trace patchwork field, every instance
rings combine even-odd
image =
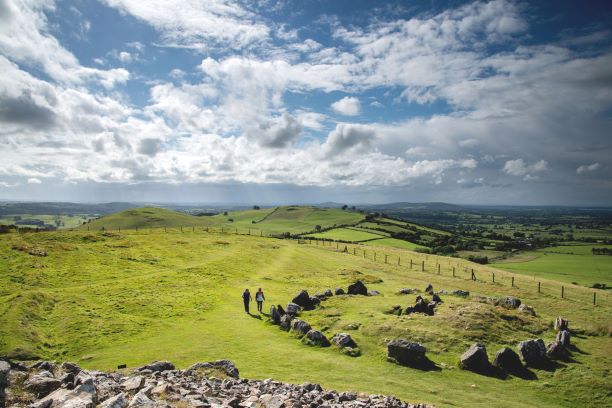
[[[388,247],[389,263],[385,265],[381,247],[353,245],[343,248],[244,235],[155,229],[151,232],[92,232],[82,231],[29,234],[7,234],[0,236],[0,354],[73,360],[87,368],[110,369],[124,363],[131,367],[159,359],[169,359],[182,368],[194,362],[222,358],[234,359],[244,377],[274,379],[298,383],[312,381],[334,389],[393,394],[406,400],[434,403],[440,406],[489,406],[493,399],[499,406],[522,407],[526,405],[547,407],[606,404],[612,390],[607,375],[612,362],[609,351],[612,346],[610,299],[601,290],[597,307],[589,303],[590,293],[576,287],[565,300],[546,292],[539,295],[526,281],[517,280],[517,287],[508,287],[509,275],[496,271],[498,283],[493,284],[485,279],[494,270],[458,259],[430,256]],[[349,357],[333,347],[324,349],[308,347],[289,334],[266,322],[267,316],[243,313],[240,295],[244,287],[265,289],[267,299],[266,312],[272,303],[285,305],[302,288],[312,293],[350,284],[359,278],[382,295],[370,297],[332,297],[316,310],[302,313],[302,318],[331,337],[335,332],[348,331],[363,350],[361,357]],[[456,367],[460,355],[476,340],[485,344],[491,358],[501,346],[515,347],[519,341],[539,336],[549,343],[555,336],[551,323],[558,314],[568,318],[575,333],[573,359],[546,370],[532,369],[533,381],[511,376],[505,380],[464,371]],[[384,313],[394,305],[413,305],[415,296],[396,294],[403,287],[423,288],[430,282],[436,290],[466,289],[473,295],[466,299],[443,294],[436,316],[414,315],[404,318]],[[386,361],[386,340],[399,337],[423,343],[436,367],[429,371],[399,366]],[[536,309],[537,317],[479,302],[477,296],[516,296]],[[473,267],[480,280],[467,280],[466,272]],[[35,249],[48,252],[46,258],[27,253]],[[544,287],[553,287],[556,283],[544,280]],[[456,269],[458,277],[450,276],[451,267]],[[438,264],[442,266],[442,274],[435,273]],[[426,272],[419,271],[423,261]]]

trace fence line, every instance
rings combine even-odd
[[[117,232],[139,234],[143,234],[156,232],[173,233],[198,232],[253,236],[258,237],[296,240],[298,244],[302,244],[351,255],[375,262],[397,267],[405,267],[410,271],[433,274],[493,285],[503,286],[507,285],[514,288],[532,291],[542,295],[551,296],[570,301],[586,301],[594,306],[610,304],[610,295],[603,290],[578,286],[547,279],[536,280],[535,275],[532,279],[522,274],[514,274],[510,272],[481,265],[459,258],[413,252],[397,248],[385,248],[387,252],[383,251],[381,247],[374,247],[360,243],[283,234],[269,233],[259,229],[251,228],[242,230],[238,228],[199,226],[192,225],[188,227],[157,227],[125,229],[117,228]],[[68,229],[62,231],[92,232],[102,232],[112,233],[113,231],[103,227],[95,231],[90,231],[89,226],[87,231],[83,230]],[[442,269],[442,263],[447,265]]]

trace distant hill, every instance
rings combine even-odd
[[[350,225],[358,223],[364,219],[364,214],[332,208],[320,208],[309,206],[283,206],[281,207],[252,210],[223,212],[213,216],[196,216],[163,208],[149,207],[130,209],[100,218],[80,227],[80,229],[101,230],[103,228],[107,230],[145,228],[202,226],[236,228],[246,232],[247,230],[260,231],[270,234],[275,234],[288,232],[296,233],[313,231],[317,225],[325,228],[337,225]]]
[[[358,207],[363,209],[383,211],[383,210],[404,211],[409,210],[416,211],[420,210],[435,211],[458,211],[463,209],[463,206],[440,202],[411,203],[407,202],[397,202],[395,203],[381,204],[363,205]]]
[[[77,214],[96,214],[103,215],[110,214],[139,206],[137,204],[121,202],[103,203],[98,204],[82,203],[58,202],[0,202],[0,216],[9,215],[30,214],[37,215],[41,214],[50,215]]]

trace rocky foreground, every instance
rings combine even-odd
[[[57,364],[49,362],[37,362],[28,366],[6,360],[0,360],[0,407],[59,408],[92,408],[97,406],[107,408],[144,407],[193,407],[197,408],[212,407],[246,407],[287,408],[296,407],[412,407],[425,408],[423,404],[413,405],[388,396],[359,394],[351,392],[338,392],[322,389],[320,385],[308,383],[299,386],[270,380],[254,380],[240,379],[238,370],[233,363],[227,360],[195,364],[186,370],[177,370],[171,362],[156,362],[131,371],[126,369],[110,373],[84,370],[72,363]]]

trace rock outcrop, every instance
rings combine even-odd
[[[547,350],[543,340],[541,339],[531,339],[519,343],[518,347],[519,353],[525,365],[535,367],[541,366],[543,364],[547,361],[547,355],[546,357]]]
[[[410,366],[413,365],[418,365],[425,361],[426,348],[422,344],[402,339],[394,339],[387,344],[387,356],[389,360],[398,364]]]
[[[360,295],[367,296],[368,292],[368,291],[367,287],[359,280],[354,283],[348,286],[348,294],[351,295]]]
[[[523,366],[519,357],[518,354],[511,349],[506,346],[497,352],[493,361],[492,365],[501,369],[507,372],[514,373],[519,371],[523,369]]]
[[[479,343],[475,343],[461,356],[460,363],[461,368],[468,370],[477,372],[482,373],[490,370],[490,365],[488,357],[485,346]]]

